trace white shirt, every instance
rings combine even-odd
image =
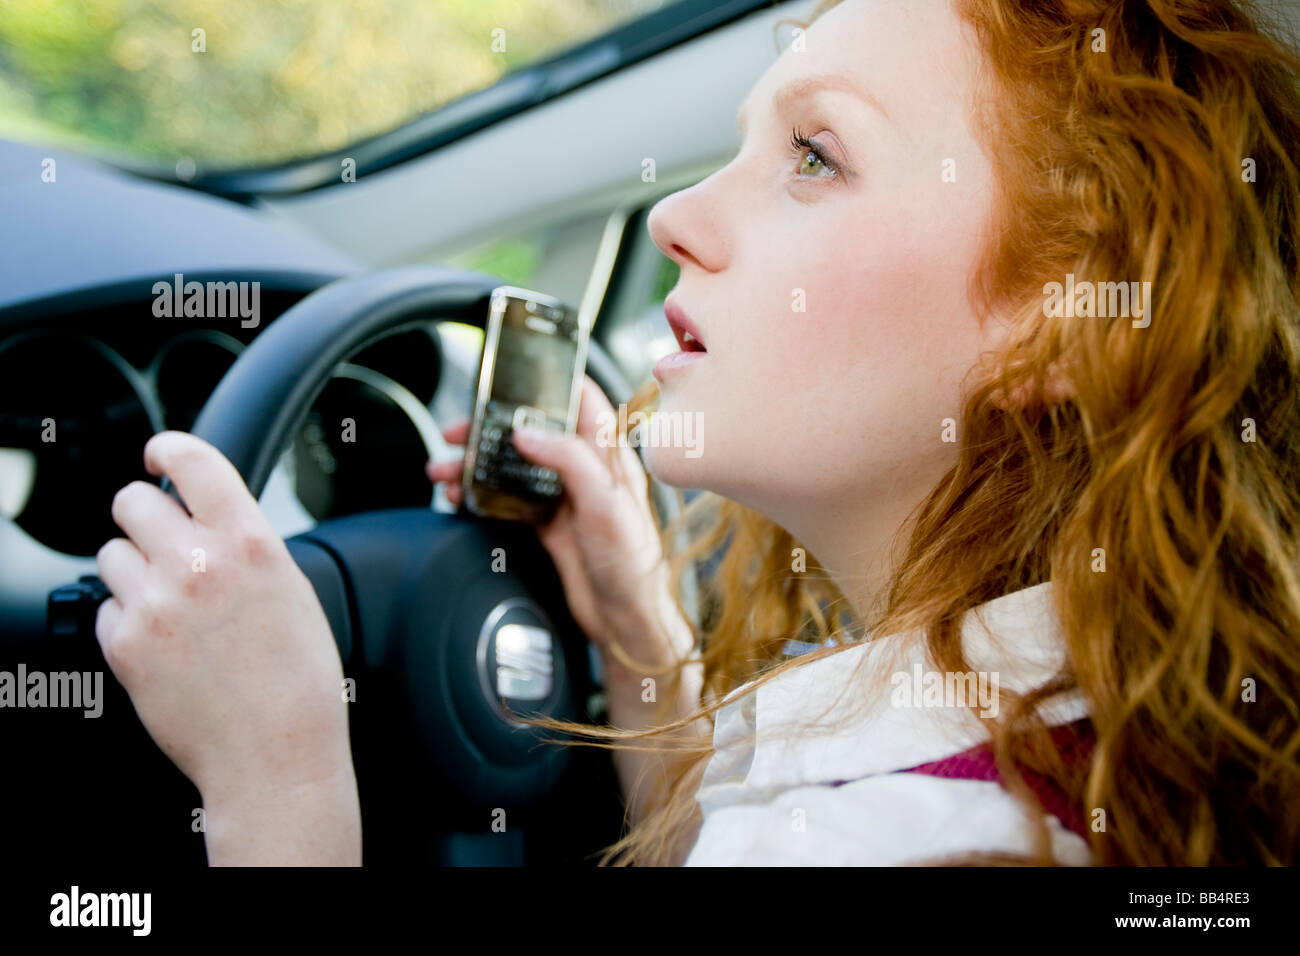
[[[714,748],[697,793],[704,821],[685,865],[898,865],[975,851],[1031,852],[1029,823],[1022,805],[995,781],[942,778],[921,773],[892,773],[961,752],[989,740],[987,728],[951,695],[941,704],[935,685],[944,677],[933,673],[918,632],[856,643],[850,649],[794,668],[749,694],[749,684],[732,692],[715,716]],[[961,625],[966,662],[991,695],[994,686],[1022,692],[1046,683],[1065,663],[1065,645],[1051,601],[1050,581],[997,598],[969,612]],[[1092,861],[1087,843],[1046,813],[1057,861],[1084,866]],[[1056,698],[1040,711],[1050,727],[1088,716],[1078,691]],[[817,718],[834,724],[860,706],[867,708],[830,737],[799,731],[791,739],[778,736]],[[872,702],[855,693],[870,672],[888,690]],[[984,698],[991,711],[995,695]]]

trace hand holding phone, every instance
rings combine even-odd
[[[563,494],[562,480],[555,470],[529,462],[519,454],[510,438],[515,428],[525,424],[555,433],[574,434],[585,368],[589,332],[573,309],[547,295],[505,285],[491,293],[477,388],[471,418],[463,476],[463,506],[476,515],[511,520],[544,521],[553,514]]]
[[[564,504],[551,519],[537,527],[539,539],[553,560],[563,583],[566,601],[576,621],[609,662],[609,644],[616,640],[628,656],[654,667],[687,654],[693,643],[692,633],[673,605],[657,522],[649,505],[648,477],[634,448],[601,443],[601,425],[616,415],[607,398],[589,375],[583,378],[576,434],[547,436],[538,442],[519,442],[525,458],[553,468],[562,475],[566,490]],[[463,461],[429,461],[425,471],[434,483],[446,483],[448,500],[458,507],[463,501]],[[442,436],[452,446],[466,443],[471,422],[465,420],[447,427]]]

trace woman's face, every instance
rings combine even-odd
[[[646,459],[653,474],[671,485],[711,489],[766,514],[798,535],[810,509],[831,509],[848,516],[851,502],[921,496],[951,466],[958,445],[942,441],[942,419],[960,419],[960,382],[988,342],[968,300],[967,288],[991,208],[992,172],[968,125],[979,49],[946,0],[846,0],[810,26],[805,50],[787,49],[761,78],[742,107],[743,146],[732,161],[704,181],[659,202],[648,225],[655,244],[681,266],[681,277],[668,302],[690,316],[708,353],[661,374],[661,413],[699,420],[699,448],[648,446]],[[792,133],[811,140],[812,149],[791,146]]]

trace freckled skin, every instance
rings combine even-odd
[[[847,0],[811,25],[803,53],[786,50],[760,79],[748,99],[748,134],[736,158],[706,180],[664,199],[653,209],[649,226],[655,243],[683,269],[672,296],[699,325],[709,356],[661,383],[661,410],[703,416],[704,453],[695,459],[674,448],[648,449],[650,470],[669,484],[715,490],[771,517],[832,559],[871,545],[873,523],[884,537],[953,463],[957,445],[939,441],[941,419],[960,415],[961,380],[997,331],[978,322],[966,292],[991,208],[992,172],[970,125],[979,45],[945,0]],[[777,109],[772,93],[793,78],[817,73],[847,78],[879,100],[889,118],[849,91],[828,91]],[[804,171],[789,141],[792,127],[844,158],[853,176]],[[840,519],[859,522],[858,543],[840,542],[829,526]],[[943,182],[943,163],[955,159],[956,182]],[[792,311],[796,288],[805,292],[807,312]]]

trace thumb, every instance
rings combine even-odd
[[[511,439],[522,456],[535,464],[552,469],[558,473],[575,505],[592,503],[610,494],[613,484],[611,473],[591,446],[579,436],[548,431],[531,426],[519,426],[512,430]]]

